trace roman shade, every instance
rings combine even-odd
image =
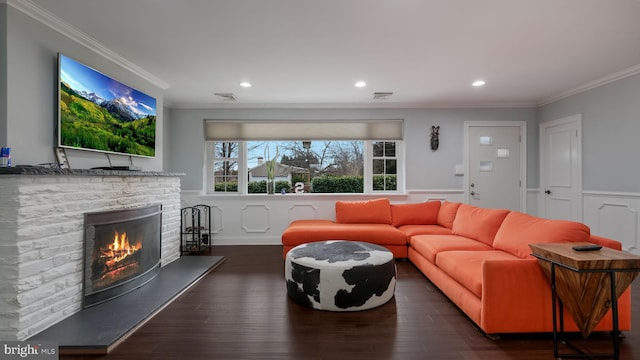
[[[403,140],[403,120],[340,121],[300,121],[296,122],[288,121],[229,121],[205,120],[205,140],[230,141],[273,140]]]

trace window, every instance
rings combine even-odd
[[[397,157],[396,142],[373,142],[372,166],[373,172],[372,170],[373,191],[393,191],[397,190]]]
[[[230,192],[237,193],[239,189],[239,158],[240,142],[209,142],[208,147],[208,156],[211,160],[212,167],[210,168],[212,173],[209,177],[213,178],[212,185],[209,189],[213,189],[213,192]]]
[[[267,182],[265,167],[266,162],[274,161],[275,165],[274,178],[276,192],[291,192],[297,186],[307,192],[335,193],[339,192],[360,193],[364,192],[363,171],[364,164],[363,157],[364,141],[339,141],[324,140],[320,141],[273,141],[265,142],[253,141],[247,142],[248,156],[248,193],[263,193],[261,182]]]
[[[207,193],[263,194],[273,192],[348,193],[399,192],[403,190],[402,152],[402,121],[396,120],[364,122],[277,122],[229,122],[207,121],[205,127],[207,150],[206,154],[207,170]],[[294,136],[301,135],[313,135],[322,137],[310,140],[300,140]],[[380,139],[368,139],[374,135]]]

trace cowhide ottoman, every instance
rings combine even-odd
[[[288,295],[297,302],[316,309],[335,311],[357,311],[373,308],[386,303],[393,297],[396,283],[396,269],[395,262],[392,252],[383,247],[363,242],[337,240],[302,244],[292,249],[286,254],[285,273]]]

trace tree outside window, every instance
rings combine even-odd
[[[238,169],[238,165],[240,142],[215,142],[214,147],[213,173],[214,179],[214,192],[238,192],[238,177],[239,173]]]

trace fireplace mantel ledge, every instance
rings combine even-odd
[[[89,169],[67,169],[53,168],[41,166],[18,166],[14,167],[6,167],[0,168],[0,175],[40,175],[49,176],[53,175],[76,176],[164,176],[169,177],[184,176],[184,173],[171,173],[151,171],[137,171],[115,170]]]

